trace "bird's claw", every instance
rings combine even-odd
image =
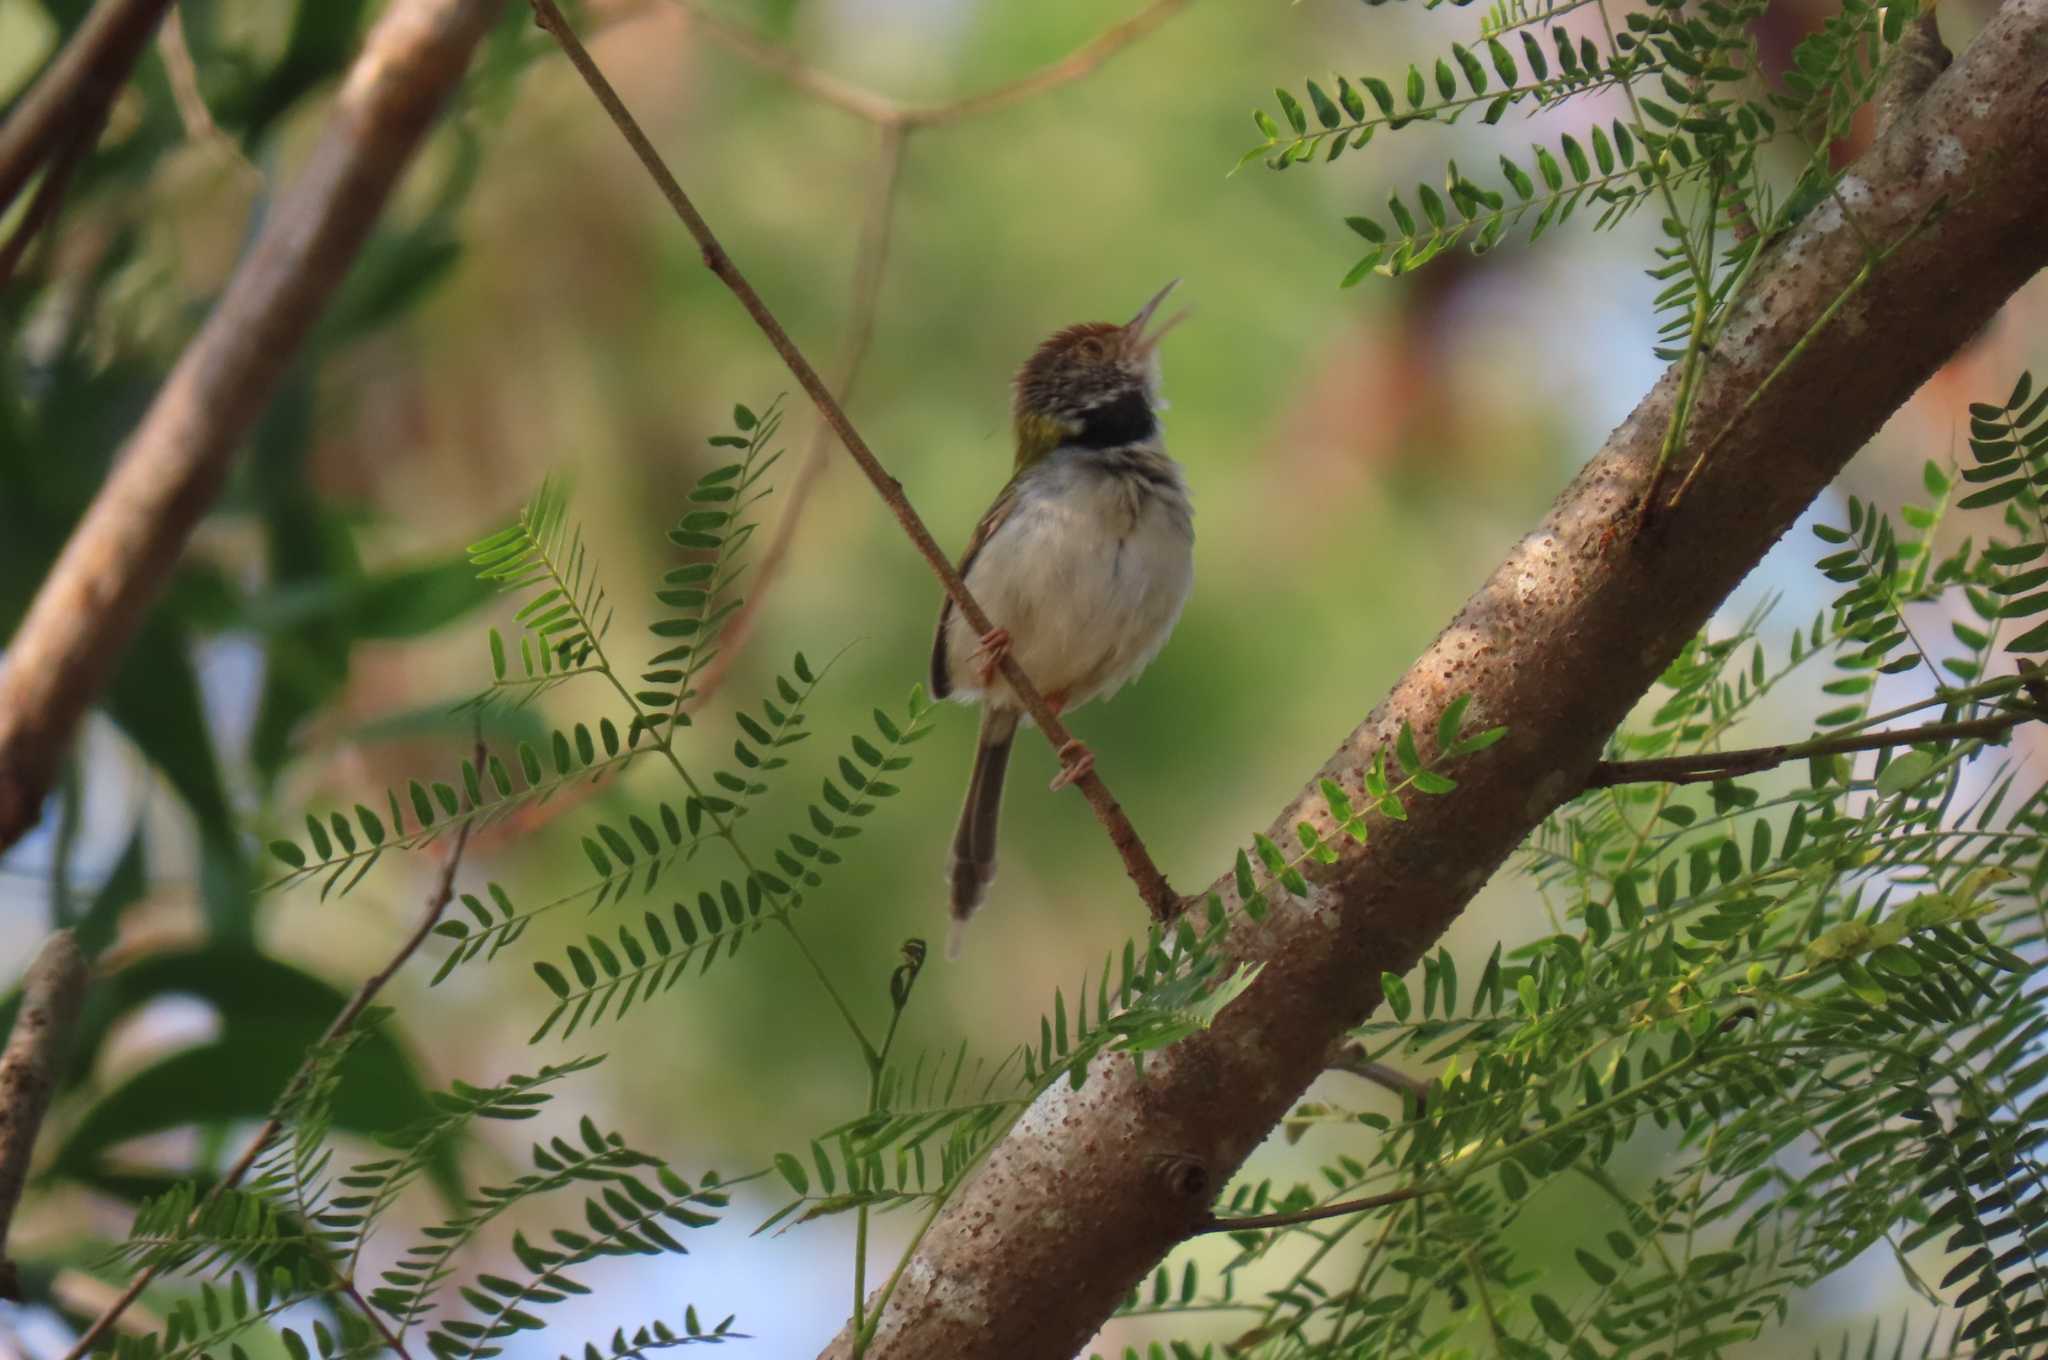
[[[997,626],[981,637],[979,646],[969,659],[981,687],[985,689],[991,685],[1011,644],[1011,636],[1006,629]]]
[[[1094,760],[1092,753],[1079,740],[1070,740],[1058,749],[1057,755],[1063,765],[1060,773],[1054,777],[1049,786],[1050,790],[1056,792],[1087,776],[1093,770]]]

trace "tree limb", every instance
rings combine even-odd
[[[531,0],[537,23],[554,38],[700,248],[706,267],[735,295],[886,504],[970,625],[981,635],[992,631],[992,624],[903,492],[901,483],[887,471],[846,416],[840,404],[728,254],[565,20],[554,0]],[[1165,920],[1177,912],[1180,904],[1121,807],[1098,775],[1089,769],[1076,778],[1154,919]],[[999,663],[1006,680],[1056,751],[1072,744],[1072,737],[1012,655],[1005,653]]]
[[[922,1236],[864,1350],[868,1357],[1071,1357],[1164,1254],[1207,1221],[1214,1196],[1326,1065],[1335,1043],[1379,1005],[1381,972],[1404,973],[1438,940],[1491,873],[1553,808],[1583,789],[1607,736],[1734,586],[1907,396],[2048,259],[2048,56],[2048,0],[2007,0],[1968,50],[1855,166],[1841,192],[1860,207],[1854,227],[1824,207],[1770,247],[1715,353],[1704,356],[1688,429],[1711,432],[1743,413],[1684,500],[1638,540],[1621,533],[1649,483],[1677,391],[1677,370],[1670,370],[1406,675],[1276,818],[1268,834],[1284,842],[1307,820],[1339,854],[1332,865],[1307,864],[1313,900],[1277,903],[1259,924],[1244,920],[1227,943],[1234,956],[1264,965],[1253,984],[1204,1031],[1147,1060],[1141,1076],[1126,1057],[1099,1058],[1079,1091],[1058,1082],[993,1151]],[[1327,777],[1358,797],[1363,775],[1406,725],[1425,735],[1459,695],[1476,725],[1512,724],[1506,740],[1460,765],[1455,795],[1411,801],[1409,820],[1375,828],[1368,847],[1337,832],[1318,784]],[[1798,345],[1793,374],[1744,411],[1745,400]],[[1857,229],[1883,247],[1911,238],[1872,266]],[[825,1354],[850,1357],[856,1338],[844,1331]],[[1235,907],[1234,879],[1225,873],[1213,890]],[[1841,300],[1868,266],[1869,284]],[[1836,323],[1808,334],[1831,307]]]
[[[369,36],[334,101],[324,135],[138,426],[44,582],[0,661],[0,851],[33,825],[79,719],[111,671],[177,561],[191,529],[213,500],[248,429],[267,404],[297,350],[363,242],[388,194],[503,0],[405,0],[390,7]]]
[[[24,1188],[37,1136],[52,1097],[60,1081],[88,981],[88,965],[69,929],[53,932],[32,962],[23,980],[21,1004],[4,1051],[0,1053],[0,1299],[21,1300],[15,1267],[5,1253],[10,1225]]]
[[[39,167],[54,165],[58,148],[76,140],[78,129],[89,124],[96,131],[114,97],[126,81],[172,0],[100,0],[66,45],[17,104],[0,130],[0,215],[4,213]]]

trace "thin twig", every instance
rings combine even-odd
[[[1584,786],[1589,789],[1632,783],[1698,783],[1757,773],[1798,759],[1875,750],[1917,743],[2004,736],[2022,723],[2043,720],[2046,715],[2031,710],[2010,712],[1979,718],[1749,749],[1632,761],[1602,761],[1595,765]]]
[[[383,967],[367,977],[312,1048],[272,1109],[281,1111],[289,1108],[314,1072],[318,1053],[348,1031],[383,988],[428,938],[454,895],[454,882],[476,820],[464,819],[417,925]],[[153,1264],[137,1274],[119,1296],[93,1322],[65,1356],[64,1360],[80,1360],[157,1276],[161,1268]],[[209,1191],[194,1214],[213,1203],[225,1190],[238,1185],[283,1127],[283,1116],[273,1113],[240,1156]],[[480,767],[488,754],[479,741],[475,759]],[[405,1351],[386,1333],[402,1356]],[[380,1322],[373,1310],[370,1321]]]
[[[198,71],[182,25],[182,10],[174,6],[166,16],[158,33],[157,45],[181,123],[189,139],[208,150],[229,165],[259,193],[267,186],[263,172],[243,154],[236,141],[222,130],[214,120],[200,87]]]
[[[1103,30],[1097,37],[1060,60],[986,92],[927,107],[904,109],[902,119],[910,126],[936,126],[983,115],[1047,90],[1089,75],[1125,47],[1154,30],[1185,6],[1188,0],[1156,0],[1131,18]]]
[[[16,1270],[5,1252],[11,1222],[24,1188],[37,1137],[52,1097],[60,1081],[88,982],[88,966],[71,930],[52,932],[28,969],[22,984],[22,999],[0,1063],[0,1298],[21,1301]]]
[[[538,24],[558,43],[700,248],[706,266],[735,295],[884,500],[971,627],[981,634],[993,631],[992,623],[904,494],[901,485],[878,460],[817,373],[733,261],[568,25],[554,0],[531,0]],[[1137,832],[1102,780],[1090,770],[1077,779],[1155,920],[1168,920],[1180,909],[1179,901],[1152,860]],[[1071,735],[1015,660],[1007,654],[1000,660],[1004,677],[1055,750],[1070,744]]]
[[[78,124],[64,129],[27,207],[0,249],[0,289],[6,288],[31,245],[56,218],[72,176],[97,141],[107,111],[105,106],[80,107]]]
[[[1106,29],[1085,44],[1052,63],[988,90],[928,105],[910,105],[849,83],[808,65],[783,46],[765,40],[745,28],[723,21],[692,0],[673,0],[693,24],[715,40],[822,101],[874,124],[910,129],[946,125],[998,110],[1060,85],[1086,77],[1126,47],[1153,31],[1186,6],[1189,0],[1155,0],[1138,13]]]
[[[841,364],[832,389],[843,406],[849,401],[874,335],[878,300],[893,230],[895,192],[900,176],[906,132],[899,124],[881,126],[871,197],[854,270],[853,291]],[[793,544],[805,508],[832,455],[832,426],[820,421],[787,496],[773,538],[760,558],[744,603],[725,630],[718,655],[706,671],[688,705],[689,712],[702,708],[718,691],[741,654]]]
[[[1431,1083],[1402,1072],[1392,1067],[1368,1058],[1362,1045],[1352,1042],[1346,1044],[1329,1066],[1331,1070],[1353,1075],[1414,1102],[1418,1117],[1427,1111]]]
[[[1189,1236],[1280,1228],[1363,1212],[1418,1198],[1431,1192],[1428,1188],[1417,1186],[1356,1199],[1330,1203],[1302,1210],[1236,1218],[1211,1218],[1193,1230]]]

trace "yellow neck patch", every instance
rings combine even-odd
[[[1016,445],[1016,467],[1021,468],[1031,465],[1048,454],[1075,431],[1072,424],[1054,417],[1037,413],[1019,411],[1015,423]]]

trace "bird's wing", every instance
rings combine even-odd
[[[979,553],[1013,511],[1018,501],[1015,480],[1002,491],[978,524],[958,564],[958,570],[963,579],[968,575]],[[951,692],[950,667],[946,647],[948,626],[955,605],[949,594],[943,600],[937,622],[930,666],[930,692],[935,699],[946,699]]]

